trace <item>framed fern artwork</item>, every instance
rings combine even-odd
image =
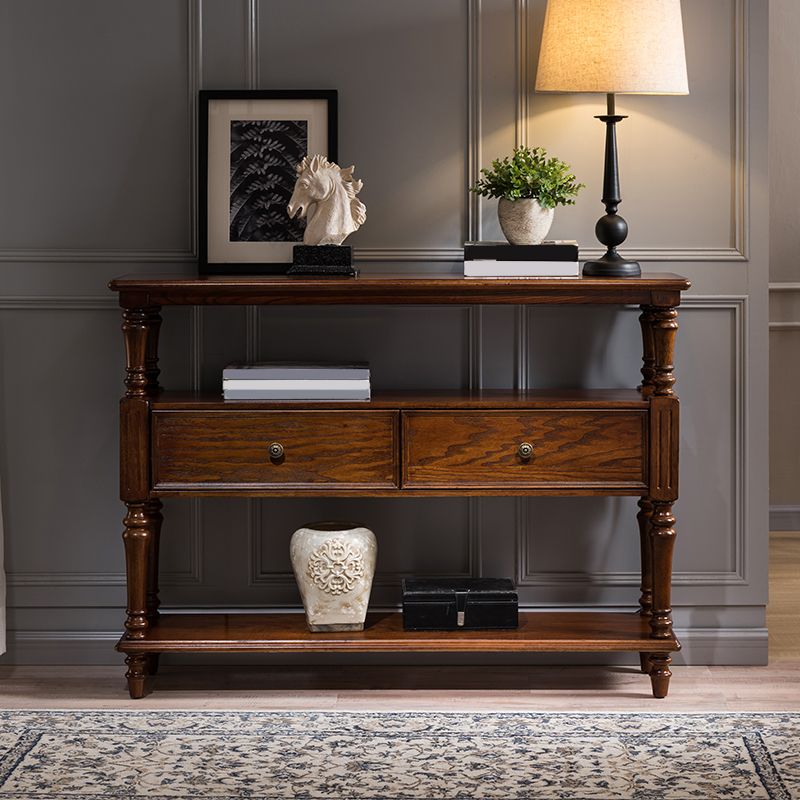
[[[285,272],[291,266],[293,245],[302,242],[305,220],[290,219],[286,209],[296,180],[296,168],[305,155],[318,153],[337,161],[337,92],[333,90],[204,90],[199,93],[198,242],[199,269],[201,274],[271,274]]]

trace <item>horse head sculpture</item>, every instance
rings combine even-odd
[[[356,196],[363,186],[362,180],[353,180],[354,165],[343,169],[323,156],[318,154],[310,157],[306,156],[298,166],[296,184],[287,209],[290,218],[307,218],[304,243],[310,245],[330,244],[339,245],[351,233],[358,229],[366,220],[366,207]]]

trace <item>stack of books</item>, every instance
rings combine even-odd
[[[368,364],[332,364],[276,363],[232,364],[223,370],[223,395],[226,400],[299,400],[305,401],[370,400],[370,371]]]
[[[578,257],[578,244],[574,241],[552,241],[534,245],[515,245],[504,242],[467,242],[464,247],[464,275],[470,277],[578,277],[580,273]]]

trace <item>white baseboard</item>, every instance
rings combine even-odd
[[[774,505],[770,507],[770,530],[775,531],[800,531],[800,505]]]
[[[636,655],[623,653],[506,654],[344,654],[340,655],[320,654],[299,655],[295,654],[202,654],[166,656],[163,663],[202,664],[348,664],[375,665],[386,664],[618,664],[638,663]],[[7,644],[8,652],[0,658],[0,664],[41,665],[122,665],[123,657],[113,649],[119,637],[119,632],[43,631],[8,631]],[[767,664],[768,652],[767,628],[700,628],[675,630],[684,648],[673,656],[674,665],[733,665],[754,666]]]

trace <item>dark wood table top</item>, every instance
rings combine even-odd
[[[172,305],[412,304],[633,304],[669,307],[679,305],[681,292],[690,288],[690,282],[682,276],[670,273],[648,273],[636,278],[469,278],[459,274],[440,275],[405,273],[382,274],[372,273],[350,278],[289,277],[285,275],[263,276],[215,276],[193,277],[161,275],[129,275],[112,280],[108,288],[120,294],[120,305],[126,308]]]

